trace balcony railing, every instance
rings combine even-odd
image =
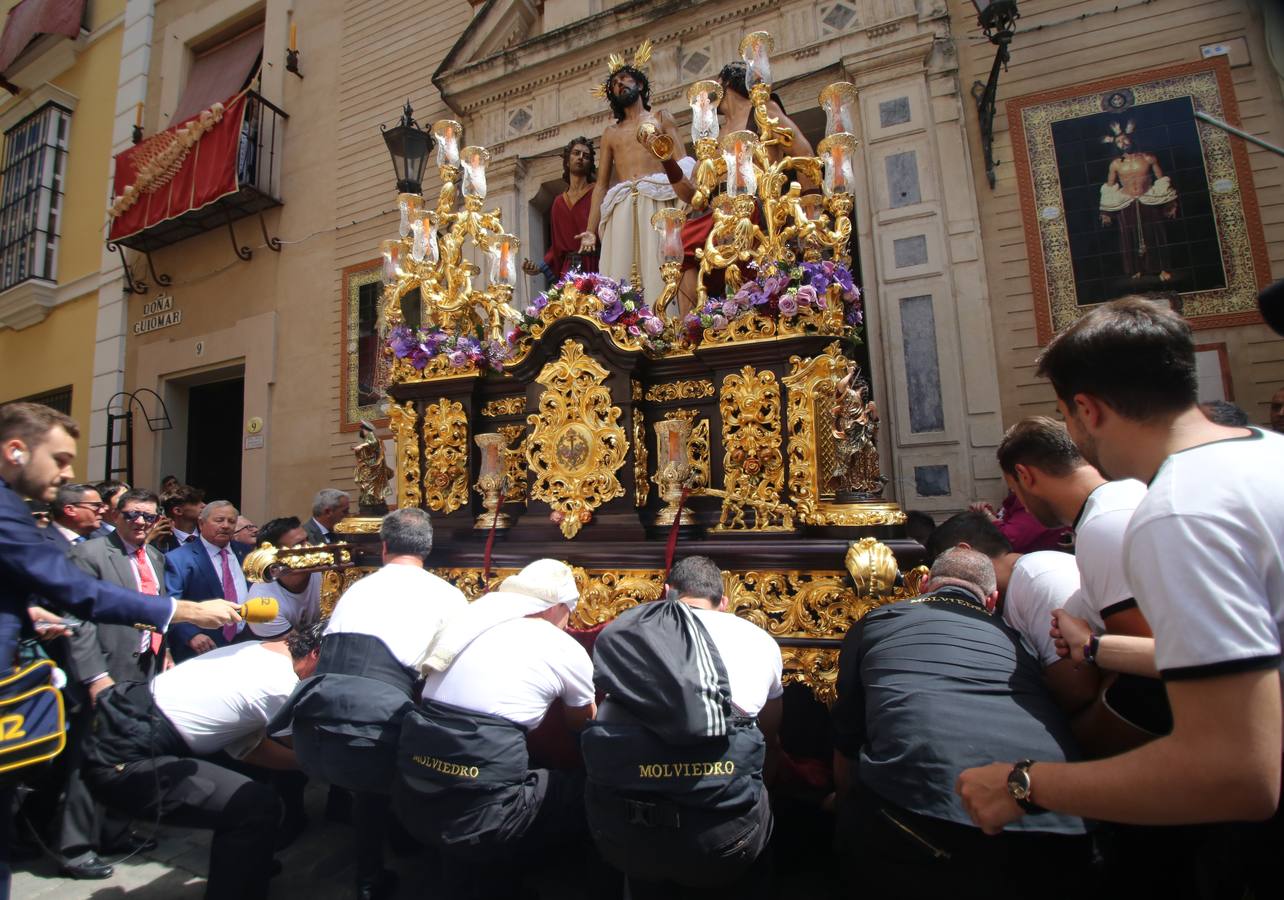
[[[218,228],[229,228],[232,222],[283,204],[280,188],[281,164],[285,121],[290,117],[256,91],[249,91],[237,153],[236,168],[237,190],[209,204],[158,223],[114,243],[147,253]],[[233,234],[233,241],[238,255],[247,260],[251,252],[237,243]],[[266,238],[270,244],[276,239]]]

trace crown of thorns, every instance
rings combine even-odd
[[[593,96],[599,99],[604,99],[608,96],[610,82],[616,73],[627,66],[644,72],[651,59],[653,46],[648,38],[637,49],[633,54],[631,62],[627,62],[622,54],[612,53],[608,58],[608,74],[604,81],[593,88],[591,92]]]
[[[1101,138],[1101,142],[1105,144],[1113,144],[1117,137],[1127,134],[1130,135],[1135,131],[1135,122],[1129,119],[1124,126],[1117,121],[1111,122],[1110,127],[1111,134],[1106,135]]]

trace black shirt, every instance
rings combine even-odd
[[[842,647],[833,718],[836,747],[849,758],[859,760],[859,775],[864,785],[889,802],[913,812],[962,824],[972,824],[953,788],[958,774],[965,769],[998,761],[1074,761],[1079,755],[1066,718],[1047,690],[1038,662],[1022,647],[1019,635],[987,612],[969,592],[947,586],[929,595],[895,603],[870,612],[853,626]],[[1008,829],[1042,832],[1084,833],[1082,819],[1051,813],[1025,816]],[[1034,772],[1034,801],[1038,798],[1037,767]]]

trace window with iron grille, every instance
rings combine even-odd
[[[0,183],[0,291],[33,277],[55,282],[71,112],[54,103],[49,103],[5,133],[4,165]]]
[[[4,402],[27,402],[43,404],[52,408],[59,412],[70,415],[73,389],[72,385],[68,385],[41,393],[18,398],[12,401]]]

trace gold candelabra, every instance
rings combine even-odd
[[[517,278],[519,239],[504,232],[498,209],[486,213],[483,208],[487,191],[486,168],[491,156],[483,146],[460,147],[463,128],[454,120],[442,120],[432,125],[437,144],[437,163],[442,185],[434,207],[429,209],[420,194],[402,194],[398,196],[400,238],[383,241],[384,275],[388,285],[385,295],[385,319],[390,327],[402,323],[401,300],[417,287],[420,292],[422,325],[460,334],[482,333],[491,341],[503,341],[505,321],[518,318],[510,303]],[[486,288],[476,287],[474,281],[482,269],[465,257],[471,245],[489,258]]]
[[[693,487],[693,470],[688,457],[688,443],[691,435],[692,423],[689,419],[675,418],[655,422],[653,426],[656,435],[657,451],[657,461],[656,474],[651,478],[659,489],[660,497],[667,505],[656,515],[656,524],[660,526],[672,525],[676,521],[681,525],[691,524],[695,521],[689,509],[682,506],[679,519],[679,511],[683,489]]]
[[[727,294],[737,292],[744,280],[742,268],[752,264],[760,274],[771,274],[772,267],[821,259],[826,252],[835,257],[844,257],[851,230],[853,162],[858,143],[851,131],[854,126],[855,88],[845,82],[828,86],[819,97],[828,114],[827,135],[815,156],[793,156],[793,132],[772,115],[769,54],[775,44],[770,34],[762,31],[746,35],[740,46],[756,131],[742,130],[719,136],[715,110],[724,93],[715,81],[696,82],[688,91],[697,163],[693,179],[697,190],[691,206],[699,211],[712,203],[713,225],[703,247],[694,252],[700,262],[695,299],[698,309],[708,300],[707,279],[714,270],[724,270]],[[811,199],[795,176],[823,188],[824,196]],[[723,184],[723,196],[714,199],[719,184]]]

